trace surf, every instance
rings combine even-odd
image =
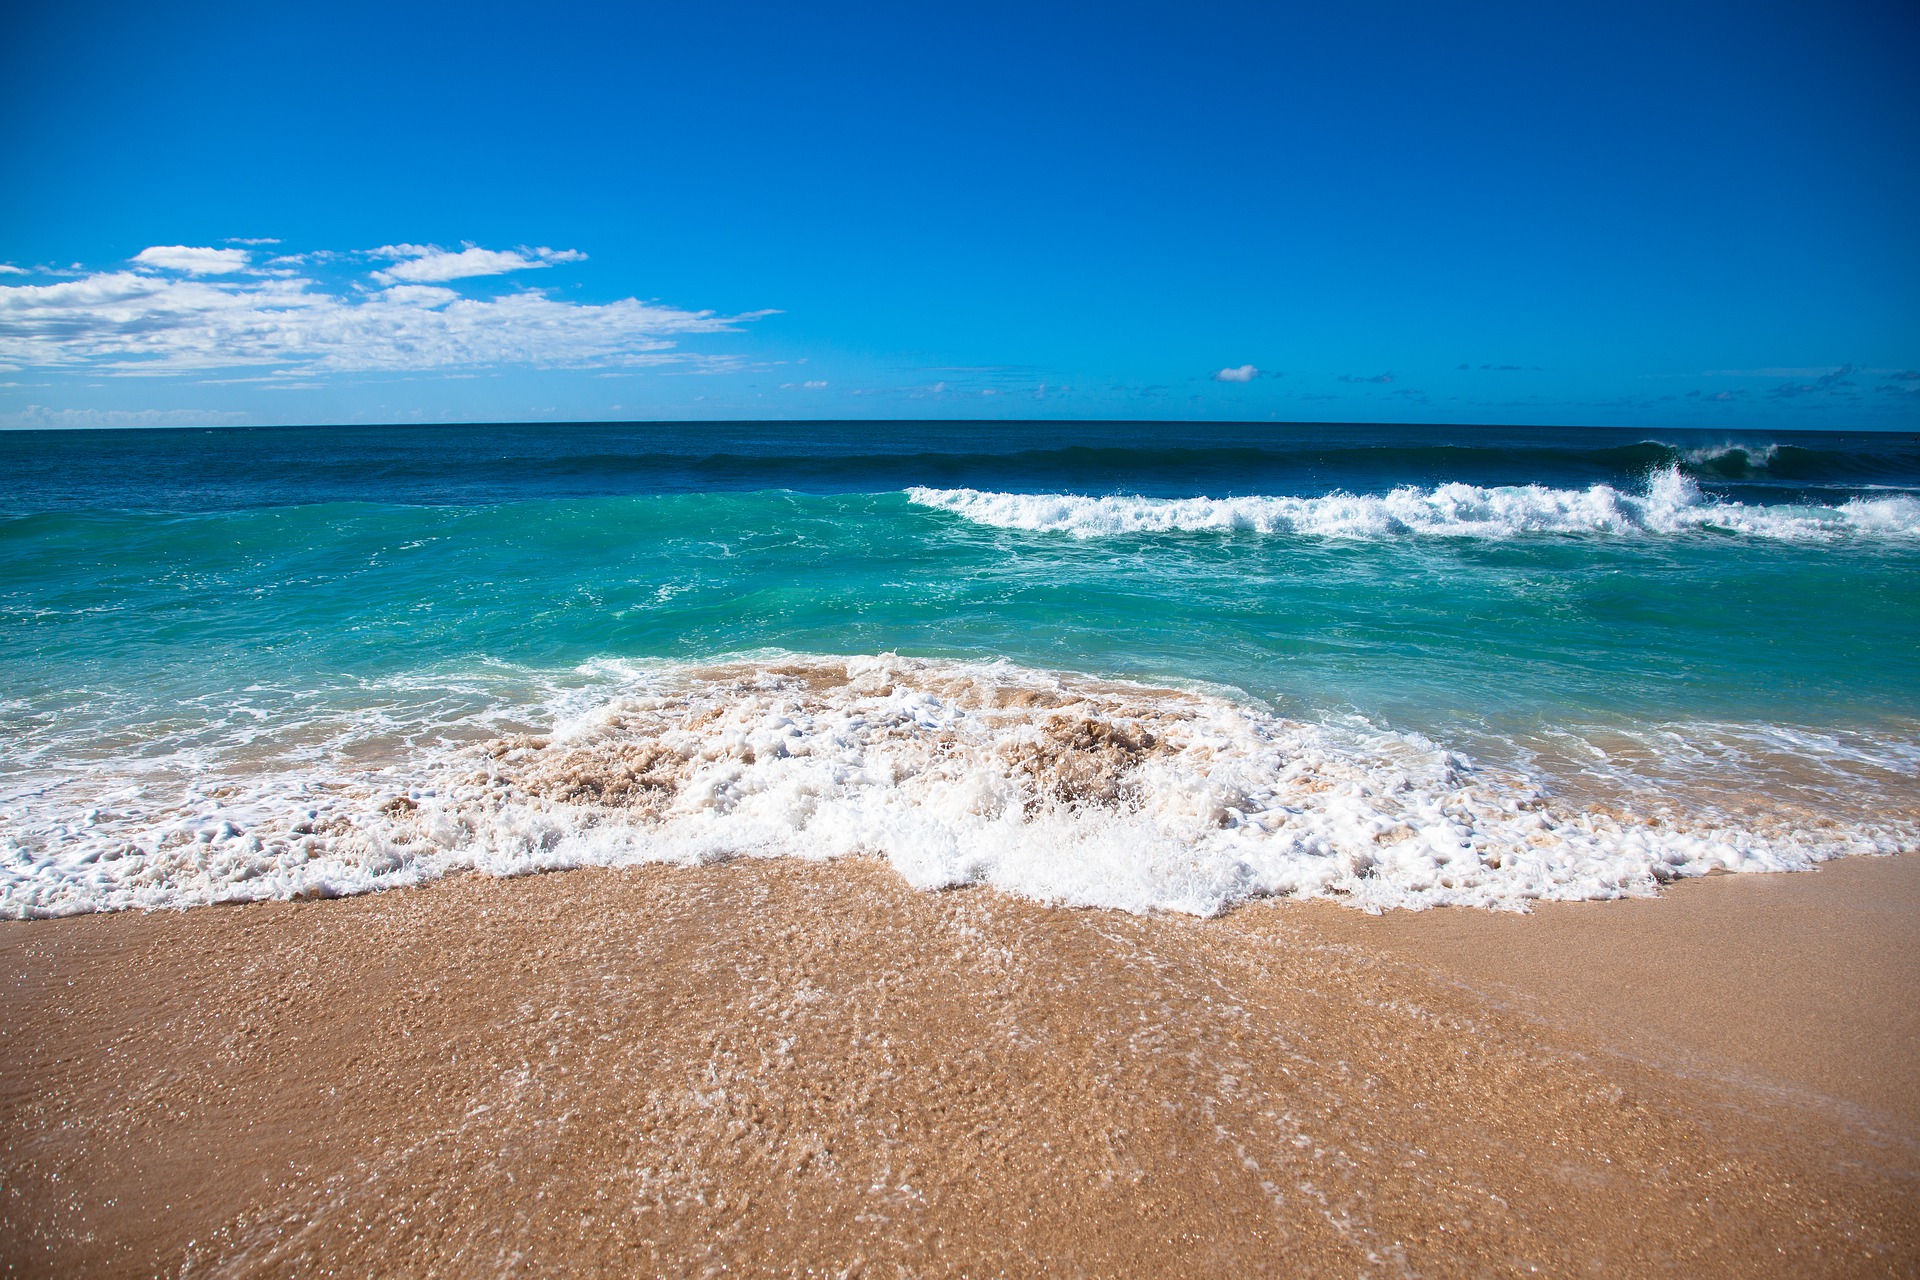
[[[0,916],[24,917],[348,894],[419,884],[463,870],[504,877],[584,866],[701,863],[735,857],[879,857],[921,890],[985,884],[1048,903],[1209,916],[1261,897],[1324,898],[1371,910],[1459,905],[1521,909],[1530,901],[1647,895],[1668,880],[1710,872],[1801,870],[1827,857],[1919,847],[1911,822],[1796,824],[1779,815],[1738,822],[1706,809],[1656,814],[1564,801],[1524,772],[1484,768],[1424,736],[1354,724],[1300,722],[1218,689],[1163,687],[987,662],[787,654],[713,664],[603,665],[600,687],[504,717],[531,727],[481,738],[481,722],[434,746],[397,748],[389,722],[361,730],[387,736],[389,758],[377,767],[344,768],[343,753],[283,753],[277,769],[243,748],[135,776],[109,767],[12,796],[0,848]]]
[[[1169,499],[1134,495],[1030,494],[913,486],[905,494],[914,504],[950,513],[979,524],[1087,539],[1163,533],[1251,533],[1322,538],[1377,539],[1401,537],[1510,538],[1531,535],[1670,536],[1721,532],[1781,541],[1856,538],[1912,539],[1920,535],[1920,497],[1853,498],[1832,507],[1806,503],[1763,505],[1714,499],[1677,467],[1652,474],[1640,493],[1600,483],[1581,490],[1537,485],[1486,487],[1456,481],[1427,488],[1404,486],[1379,495],[1338,492],[1310,497],[1268,496]]]

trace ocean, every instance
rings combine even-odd
[[[1647,894],[1680,875],[1803,868],[1836,855],[1920,849],[1920,438],[1905,434],[1163,423],[819,422],[8,432],[0,445],[0,917],[358,893],[469,871],[507,876],[574,866],[761,856],[883,858],[921,888],[985,883],[1052,903],[1209,914],[1266,896],[1327,897],[1369,910]]]

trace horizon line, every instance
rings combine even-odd
[[[1739,431],[1792,432],[1811,434],[1907,434],[1920,437],[1911,427],[1862,426],[1694,425],[1621,425],[1571,422],[1535,422],[1507,423],[1460,421],[1413,422],[1374,420],[1047,417],[1043,418],[884,417],[746,418],[539,419],[501,419],[442,422],[329,422],[258,424],[220,423],[193,424],[35,425],[0,425],[0,434],[140,432],[144,433],[193,432],[443,430],[515,427],[558,428],[595,427],[750,426],[791,427],[874,424],[961,425],[989,427],[1046,425],[1283,428],[1291,427],[1510,430],[1536,429],[1635,432],[1662,430],[1718,433]]]

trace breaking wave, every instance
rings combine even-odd
[[[1920,848],[1913,824],[1726,817],[1707,810],[1637,815],[1622,805],[1558,800],[1525,774],[1485,769],[1418,735],[1291,720],[1212,691],[1153,688],[990,663],[920,661],[890,655],[844,658],[786,656],[714,666],[600,667],[597,686],[519,710],[547,730],[503,733],[499,708],[423,733],[380,726],[386,759],[368,741],[264,747],[256,734],[228,750],[175,756],[133,773],[123,753],[94,766],[51,760],[12,778],[0,809],[0,916],[21,917],[354,893],[420,883],[461,870],[502,876],[589,865],[707,862],[737,856],[878,856],[925,890],[979,883],[1052,903],[1211,915],[1254,897],[1332,898],[1369,910],[1451,904],[1520,908],[1528,901],[1650,894],[1661,881],[1712,871],[1795,870],[1835,855]]]
[[[1536,485],[1487,487],[1455,482],[1430,488],[1403,487],[1381,495],[1334,493],[1313,497],[1270,496],[1173,498],[1012,493],[918,487],[905,491],[912,502],[986,525],[1091,538],[1174,532],[1246,532],[1331,538],[1376,539],[1410,536],[1504,538],[1534,534],[1667,535],[1714,532],[1796,541],[1854,538],[1910,539],[1920,535],[1920,498],[1908,495],[1853,499],[1838,505],[1791,504],[1761,505],[1714,499],[1676,467],[1653,474],[1640,494],[1599,483],[1577,491]]]
[[[1761,446],[1729,442],[1721,445],[1684,448],[1671,446],[1687,469],[1712,476],[1737,479],[1768,471],[1781,456],[1781,446],[1773,443]]]

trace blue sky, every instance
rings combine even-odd
[[[1202,418],[1920,428],[1920,25],[1910,4],[1050,6],[112,5],[9,6],[1,38],[0,425],[832,417]]]

